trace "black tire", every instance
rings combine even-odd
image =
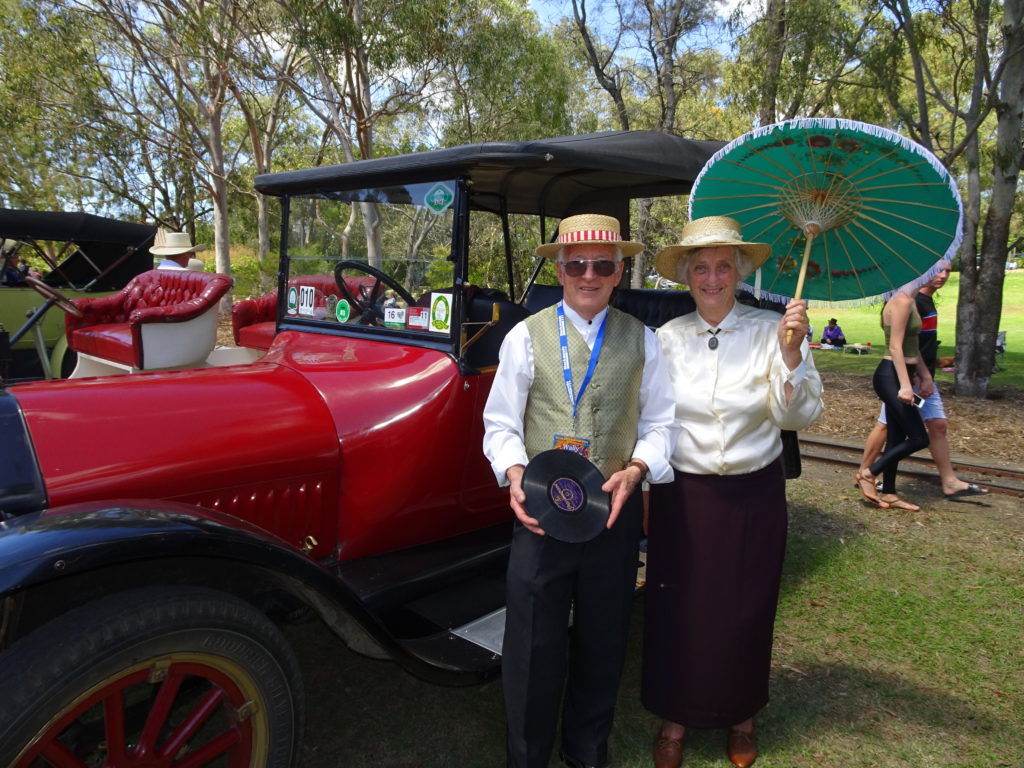
[[[244,601],[210,589],[185,587],[132,590],[89,603],[57,618],[15,643],[0,659],[0,766],[51,766],[46,753],[77,757],[56,764],[138,766],[140,757],[165,752],[165,757],[143,761],[145,765],[174,767],[187,758],[195,765],[223,765],[232,768],[286,768],[295,762],[301,736],[304,701],[299,665],[285,638],[267,618]],[[207,707],[192,730],[183,721],[200,706]]]

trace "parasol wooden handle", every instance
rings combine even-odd
[[[820,233],[820,229],[816,226],[812,224],[805,228],[805,233],[807,238],[796,288],[793,300],[797,300],[801,298],[803,288],[809,259],[809,255],[812,248],[813,240],[816,235]],[[793,336],[793,329],[788,329],[786,337],[786,344],[790,343]]]

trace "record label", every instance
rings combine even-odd
[[[545,533],[553,538],[570,543],[580,543],[591,540],[604,530],[610,511],[610,495],[601,489],[605,479],[595,465],[574,451],[552,449],[537,454],[528,464],[522,478],[522,487],[526,495],[527,512],[537,520]]]
[[[559,510],[569,513],[576,512],[585,504],[586,497],[581,485],[570,477],[560,477],[552,482],[550,493],[552,501]]]

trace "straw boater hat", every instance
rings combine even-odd
[[[192,245],[189,234],[185,232],[160,232],[157,236],[155,245],[150,248],[150,253],[159,256],[174,256],[189,253],[199,252],[206,249],[207,245]]]
[[[733,218],[721,216],[710,216],[693,220],[683,227],[679,244],[661,249],[656,256],[656,269],[665,278],[674,282],[678,282],[677,266],[680,258],[692,251],[710,247],[725,246],[736,246],[748,259],[755,270],[765,262],[770,254],[771,250],[770,244],[743,242],[739,223]]]
[[[581,214],[563,218],[559,225],[558,236],[554,242],[541,245],[535,250],[538,255],[547,258],[555,258],[560,248],[573,244],[596,243],[616,245],[621,249],[623,257],[631,257],[643,250],[643,244],[622,240],[619,221],[614,217],[595,214]]]

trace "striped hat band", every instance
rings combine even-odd
[[[557,239],[558,243],[565,244],[579,242],[590,242],[599,241],[620,242],[622,239],[619,232],[607,230],[575,230],[577,231],[560,232]]]

